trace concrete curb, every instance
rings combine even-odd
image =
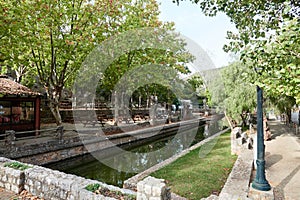
[[[250,182],[253,169],[253,152],[250,150],[244,150],[238,157],[226,182],[219,196],[219,200],[240,199],[245,200],[249,199],[248,196]]]

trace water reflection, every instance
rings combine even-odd
[[[123,181],[133,176],[141,169],[147,169],[163,161],[189,147],[186,142],[192,138],[194,138],[192,145],[220,131],[222,124],[218,121],[194,128],[180,133],[166,138],[160,139],[150,142],[138,147],[126,146],[121,147],[132,153],[128,154],[124,153],[114,155],[116,154],[108,150],[107,152],[101,151],[97,152],[92,155],[87,155],[48,165],[46,167],[59,170],[68,173],[74,174],[88,178],[98,180],[103,182],[121,187],[123,185]],[[113,163],[114,169],[108,166],[102,163]],[[94,158],[96,153],[97,159]],[[130,170],[126,169],[130,168]]]

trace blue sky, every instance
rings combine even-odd
[[[223,14],[219,14],[215,17],[207,17],[200,11],[199,5],[193,4],[189,1],[180,1],[180,5],[178,6],[170,0],[156,0],[161,3],[160,8],[161,13],[160,18],[163,21],[171,21],[175,22],[176,30],[177,31],[194,41],[204,49],[207,53],[214,63],[216,67],[221,67],[225,65],[232,60],[231,59],[230,55],[226,53],[221,49],[226,42],[226,32],[229,30],[235,30],[234,25],[232,24],[227,16]]]

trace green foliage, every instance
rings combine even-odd
[[[24,164],[17,162],[9,162],[11,163],[6,163],[5,162],[4,167],[9,167],[14,169],[23,170],[30,168],[31,168],[31,167],[25,164]]]
[[[187,80],[187,81],[191,86],[195,92],[197,92],[200,97],[201,95],[200,90],[201,92],[205,91],[205,87],[203,79],[200,75],[196,74],[194,75]]]
[[[261,41],[256,43],[256,45],[249,48],[245,50],[244,60],[250,60],[249,64],[258,68],[262,69],[259,76],[257,76],[256,83],[260,85],[270,96],[275,97],[280,97],[285,96],[294,98],[299,105],[300,101],[300,35],[299,37],[300,25],[298,20],[293,20],[285,23],[282,28],[278,29],[275,35],[273,35],[269,41]]]
[[[202,71],[201,74],[203,76],[203,80],[205,80],[205,92],[204,96],[206,96],[207,100],[207,104],[210,106],[215,106],[222,110],[223,110],[224,104],[224,95],[225,95],[224,91],[224,87],[222,83],[222,77],[220,68],[214,68],[216,69],[205,70],[207,71]]]
[[[50,101],[49,105],[58,125],[61,123],[61,119],[58,106],[62,96],[62,90],[72,86],[78,71],[85,59],[95,47],[96,45],[101,43],[111,36],[127,31],[145,27],[162,28],[168,30],[174,30],[174,24],[170,23],[163,23],[158,19],[159,13],[158,6],[155,0],[139,1],[125,0],[121,1],[101,0],[89,1],[91,0],[75,0],[71,1],[67,0],[56,1],[50,0],[41,0],[39,1],[31,0],[19,2],[15,0],[13,1],[0,1],[0,7],[1,11],[0,18],[0,58],[1,64],[13,69],[18,75],[19,79],[25,78],[24,82],[29,83],[36,82],[42,86]],[[170,66],[182,72],[188,72],[184,63],[192,58],[183,47],[185,44],[174,35],[170,36],[174,42],[174,49],[177,44],[178,49],[171,52],[158,50],[144,49],[138,50],[131,52],[127,52],[114,62],[109,70],[103,76],[102,85],[106,90],[110,91],[123,74],[134,67],[147,63],[169,63]]]
[[[89,191],[94,192],[100,188],[100,184],[96,183],[94,184],[90,184],[85,187],[85,189]]]
[[[248,44],[255,43],[258,38],[265,38],[267,34],[272,30],[278,29],[286,20],[299,18],[300,14],[300,4],[296,1],[284,0],[276,1],[254,0],[244,0],[238,1],[218,0],[219,1],[212,0],[190,0],[191,2],[199,4],[200,8],[204,14],[210,16],[214,16],[220,12],[225,13],[231,20],[235,25],[239,33],[228,32],[227,36],[231,41],[229,44],[224,46],[225,51],[229,51],[238,52],[248,45]],[[172,1],[180,4],[180,0],[174,0]]]
[[[222,69],[222,75],[224,86],[226,96],[224,102],[227,115],[228,115],[233,119],[240,121],[240,117],[243,112],[249,112],[253,111],[256,105],[256,89],[255,85],[251,84],[250,80],[247,79],[246,75],[251,73],[251,70],[246,66],[240,62],[235,62],[230,64],[226,67]]]
[[[224,46],[224,50],[239,53],[243,62],[251,69],[256,68],[261,68],[259,76],[255,77],[253,82],[263,88],[269,96],[278,98],[278,100],[294,98],[298,105],[300,102],[300,94],[299,90],[300,82],[300,74],[299,68],[300,59],[299,52],[300,45],[299,38],[300,23],[299,19],[300,15],[300,5],[298,1],[283,0],[279,1],[251,0],[234,1],[220,0],[216,1],[212,0],[189,0],[195,3],[198,3],[205,14],[210,16],[214,16],[219,12],[225,13],[235,25],[238,33],[228,32],[227,36],[230,42]],[[177,0],[173,2],[181,2]],[[253,75],[248,76],[253,78]]]

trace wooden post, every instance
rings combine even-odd
[[[35,102],[35,130],[39,130],[40,128],[40,104],[41,100],[40,97],[36,97]],[[39,132],[36,132],[36,135],[39,135]]]

